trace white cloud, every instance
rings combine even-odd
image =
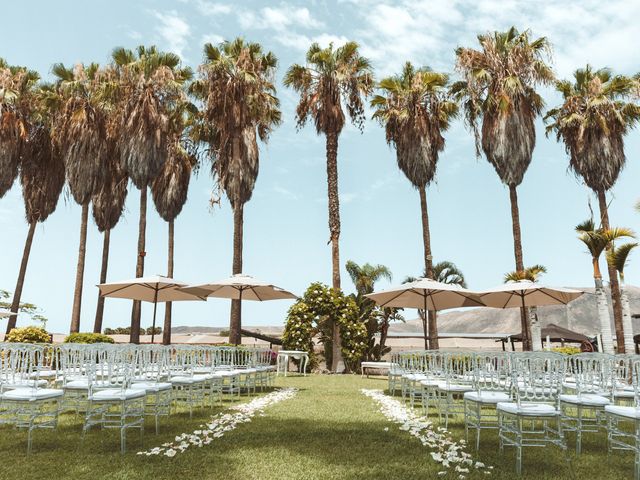
[[[231,13],[232,9],[230,5],[214,2],[202,0],[198,0],[197,5],[199,12],[205,15],[213,16],[220,15],[225,15]]]
[[[187,45],[187,40],[191,35],[191,30],[189,24],[174,11],[163,13],[157,11],[153,13],[160,23],[156,27],[157,32],[160,34],[167,44],[169,50],[183,57],[183,51]]]
[[[241,26],[246,29],[270,29],[282,32],[291,28],[313,29],[322,27],[323,23],[313,18],[309,10],[305,7],[299,8],[292,8],[285,6],[276,8],[272,7],[262,8],[259,13],[247,10],[243,11],[238,14],[238,20]]]
[[[142,38],[142,34],[139,32],[135,30],[131,30],[133,31],[129,31],[127,34],[128,37],[134,40],[139,40]]]

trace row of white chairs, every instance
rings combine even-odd
[[[275,369],[271,364],[271,351],[266,349],[222,347],[194,345],[182,346],[94,344],[90,345],[74,344],[47,345],[0,343],[0,423],[28,429],[27,451],[31,452],[33,431],[40,428],[56,428],[60,413],[70,411],[84,416],[82,439],[92,427],[114,428],[120,431],[121,453],[126,452],[126,437],[128,429],[139,429],[143,435],[145,416],[153,417],[157,434],[161,417],[169,415],[179,408],[187,408],[191,417],[195,408],[222,404],[223,394],[239,396],[243,393],[251,394],[272,386]]]
[[[581,454],[583,432],[606,432],[608,450],[632,450],[635,454],[635,479],[640,480],[640,355],[611,355],[596,353],[565,355],[553,352],[489,353],[471,353],[432,351],[410,351],[394,354],[389,375],[389,390],[394,394],[397,390],[413,406],[420,406],[426,416],[433,408],[447,429],[450,416],[457,414],[464,416],[465,431],[468,437],[470,429],[476,433],[475,446],[479,448],[482,429],[493,429],[498,431],[500,451],[506,446],[516,448],[516,472],[522,474],[522,448],[555,445],[563,451],[568,464],[566,432],[576,432],[576,453]]]

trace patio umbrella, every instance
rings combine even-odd
[[[478,298],[477,294],[454,284],[448,284],[425,278],[421,278],[403,285],[365,295],[382,307],[396,307],[413,308],[425,310],[442,310],[454,308],[484,306],[483,302]]]
[[[122,298],[127,299],[149,302],[154,303],[152,334],[151,342],[154,344],[157,304],[159,302],[192,301],[197,300],[206,301],[206,296],[186,292],[180,289],[188,284],[168,277],[158,276],[148,276],[122,281],[106,283],[97,285],[100,291],[100,295],[104,297]]]
[[[499,286],[477,293],[484,304],[489,307],[500,308],[519,308],[543,306],[556,305],[565,305],[584,294],[583,291],[564,288],[562,287],[552,287],[546,286],[527,280],[518,280],[520,281],[509,282]]]
[[[17,313],[8,311],[9,310],[0,310],[0,318],[5,318],[9,317],[13,315],[18,315]]]
[[[208,297],[225,298],[240,301],[240,313],[241,311],[241,300],[263,301],[283,299],[297,299],[296,295],[288,291],[269,283],[256,279],[250,275],[240,274],[235,274],[228,278],[211,283],[194,285],[182,288],[181,291],[204,297]]]

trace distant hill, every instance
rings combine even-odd
[[[228,327],[193,326],[176,326],[171,329],[172,334],[203,334],[216,335],[222,330],[228,330]],[[280,336],[283,331],[284,326],[243,326],[243,329],[249,330],[254,332],[258,332],[269,335],[270,334]]]
[[[518,308],[501,309],[485,308],[443,312],[438,315],[438,327],[440,332],[453,333],[520,333],[520,314]],[[595,297],[593,288],[579,288],[586,293],[566,306],[551,306],[538,308],[538,315],[542,326],[551,323],[588,335],[595,335],[599,330]],[[419,318],[402,323],[395,323],[389,328],[389,333],[399,333],[422,332],[422,325]],[[640,288],[627,285],[627,294],[630,301],[632,314],[640,314]],[[633,320],[635,333],[640,330],[640,318]],[[613,311],[611,317],[613,322]]]

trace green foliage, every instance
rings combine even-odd
[[[104,335],[112,335],[116,334],[125,335],[129,335],[131,332],[131,327],[117,327],[113,329],[111,328],[104,328]],[[146,329],[142,328],[139,332],[143,335],[151,335],[153,331],[152,326]],[[158,335],[162,333],[162,327],[155,327],[155,335]]]
[[[309,352],[312,365],[315,360],[313,348],[313,337],[318,334],[322,343],[327,347],[327,341],[330,337],[327,333],[328,329],[334,322],[338,324],[342,340],[342,352],[345,363],[349,369],[355,370],[367,347],[367,329],[365,324],[360,318],[358,306],[353,298],[346,296],[341,292],[317,282],[310,285],[303,296],[289,310],[283,336],[283,347],[288,350],[300,350]]]
[[[104,334],[96,333],[73,333],[64,338],[64,343],[78,343],[83,344],[106,343],[114,343],[114,339]]]
[[[573,355],[581,353],[581,349],[578,347],[570,346],[567,346],[563,347],[556,347],[552,348],[552,351],[555,352],[561,353],[567,355]]]
[[[18,309],[19,313],[22,313],[30,316],[32,321],[39,322],[42,324],[42,328],[46,330],[46,324],[48,320],[42,313],[41,309],[37,305],[30,303],[24,302],[20,302]],[[6,300],[12,297],[11,292],[6,290],[0,289],[0,308],[8,310],[12,309],[11,308],[11,302]]]
[[[228,337],[230,334],[230,330],[226,329],[223,329],[219,331],[218,335],[224,337]]]
[[[28,327],[15,328],[7,335],[5,341],[13,343],[51,343],[52,339],[51,335],[47,331],[42,328],[34,326],[26,326]]]

